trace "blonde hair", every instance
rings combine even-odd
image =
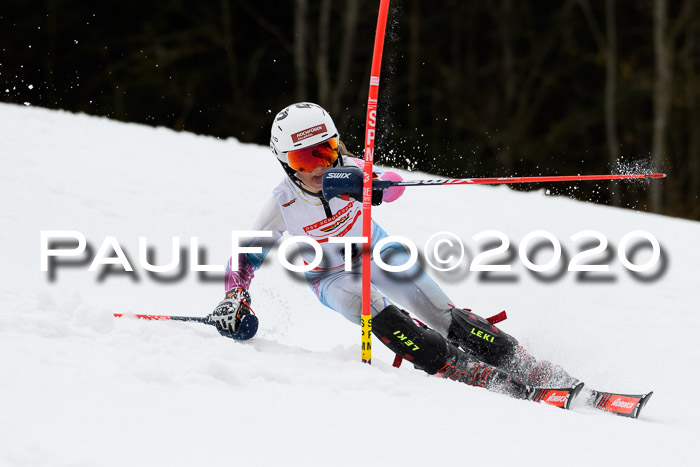
[[[339,151],[340,155],[346,156],[349,157],[357,158],[357,156],[356,156],[347,149],[344,143],[340,140],[338,140]]]

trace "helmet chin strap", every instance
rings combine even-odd
[[[307,190],[302,186],[301,181],[296,175],[296,171],[295,171],[287,164],[281,161],[279,161],[288,177],[298,188],[304,192],[309,195],[318,197],[318,194],[312,193]]]
[[[301,189],[306,193],[309,194],[316,196],[319,194],[315,193],[314,193],[305,188],[305,184],[295,173],[293,181]]]

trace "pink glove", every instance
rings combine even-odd
[[[405,190],[405,186],[395,186],[384,190],[383,197],[383,202],[389,203],[394,201],[399,198],[403,194]],[[397,181],[402,181],[403,179],[398,173],[387,171],[380,174],[379,178],[380,180]]]
[[[405,192],[405,187],[402,186],[398,187],[391,187],[385,190],[384,189],[382,200],[384,202],[392,202],[399,198]],[[388,171],[380,173],[378,179],[382,180],[397,181],[402,181],[403,179],[400,175],[394,172]],[[361,170],[364,170],[364,160],[355,158],[353,159],[358,165]],[[375,177],[378,174],[374,173]]]

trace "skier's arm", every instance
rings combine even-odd
[[[273,246],[282,235],[285,229],[284,221],[277,200],[272,196],[269,201],[265,204],[253,225],[252,230],[265,231],[272,231],[272,238],[254,238],[247,242],[244,246],[251,247],[257,246],[262,248],[262,253],[239,253],[237,269],[235,264],[234,257],[230,259],[227,266],[225,278],[225,290],[229,291],[235,288],[249,289],[255,271],[260,268],[265,258]]]

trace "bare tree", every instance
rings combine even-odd
[[[700,23],[696,18],[695,23],[690,23],[685,35],[685,45],[679,57],[680,64],[685,74],[685,100],[687,108],[687,117],[688,146],[686,170],[682,172],[687,189],[688,208],[690,213],[696,216],[700,213],[700,131],[700,115],[698,107],[699,94],[698,89],[697,64],[697,35]]]
[[[617,128],[617,75],[618,69],[617,36],[615,12],[615,0],[606,0],[605,9],[605,35],[603,35],[593,14],[588,0],[579,0],[578,2],[583,12],[601,54],[605,55],[605,70],[604,115],[609,165],[614,168],[617,163],[620,155]],[[620,191],[612,184],[611,203],[615,205],[620,205]]]
[[[331,91],[331,87],[329,67],[329,38],[331,11],[331,0],[322,0],[320,8],[318,31],[319,31],[318,38],[317,67],[319,96],[318,100],[321,106],[325,108],[329,108]]]
[[[350,81],[350,67],[359,16],[359,0],[348,0],[343,11],[343,36],[340,42],[338,71],[334,79],[331,70],[331,63],[330,56],[331,50],[339,50],[334,47],[332,48],[330,32],[334,30],[335,26],[331,20],[332,4],[331,0],[322,0],[319,12],[318,34],[316,64],[319,94],[317,99],[321,105],[333,112],[339,111],[340,103]]]
[[[418,120],[417,107],[418,85],[419,87],[418,69],[420,34],[420,4],[419,0],[412,0],[410,4],[409,19],[408,67],[408,74],[407,78],[408,88],[409,120],[410,129],[416,128]]]
[[[501,37],[502,49],[502,64],[504,80],[504,108],[507,116],[513,109],[515,100],[516,80],[514,63],[512,35],[511,29],[513,21],[513,9],[512,0],[502,0],[502,18],[499,22],[499,32]],[[513,170],[514,166],[512,155],[514,140],[511,132],[506,132],[503,143],[498,154],[499,159],[503,165],[509,172]]]
[[[551,89],[561,78],[566,71],[561,68],[552,68],[547,66],[547,59],[558,47],[562,39],[563,29],[557,29],[551,34],[538,35],[538,40],[533,40],[527,52],[516,55],[512,50],[514,44],[521,40],[521,35],[513,33],[519,11],[508,11],[522,3],[504,1],[501,5],[505,10],[490,4],[494,15],[500,21],[505,21],[510,18],[510,27],[500,31],[499,37],[501,42],[502,60],[506,62],[511,61],[511,65],[499,65],[499,72],[506,74],[503,86],[503,93],[510,97],[499,106],[495,103],[489,111],[488,107],[481,109],[483,115],[505,113],[504,121],[507,128],[501,135],[489,138],[488,143],[491,149],[499,156],[499,160],[507,171],[516,169],[515,157],[527,144],[529,132]],[[560,21],[567,16],[575,4],[573,0],[568,0],[560,5],[554,15]],[[491,121],[488,117],[482,121],[472,121],[476,127],[485,132],[494,130]],[[487,65],[482,68],[489,68],[494,65]],[[496,58],[493,63],[499,63]]]
[[[348,0],[347,5],[343,17],[343,36],[340,51],[340,60],[338,74],[332,91],[330,105],[330,111],[335,113],[340,111],[340,103],[350,81],[350,65],[353,53],[358,20],[359,6],[359,0]]]
[[[307,85],[306,82],[307,73],[306,56],[306,34],[307,28],[306,19],[308,7],[307,0],[295,0],[294,25],[295,36],[294,37],[294,63],[296,87],[296,101],[303,101],[307,99],[306,94]]]
[[[653,22],[655,65],[654,99],[654,113],[652,151],[652,159],[655,170],[663,169],[665,159],[668,155],[667,138],[673,88],[673,67],[676,43],[677,38],[688,20],[692,17],[694,6],[694,0],[685,0],[681,11],[673,23],[669,25],[667,0],[654,0]],[[661,212],[663,205],[662,191],[658,188],[650,191],[649,205],[652,211]]]
[[[606,138],[608,148],[610,165],[613,169],[618,162],[620,155],[620,149],[617,128],[617,78],[618,66],[617,43],[616,21],[615,10],[615,0],[606,0],[606,41],[605,45],[606,67],[605,94],[605,116]],[[620,205],[620,189],[613,186],[611,193],[611,201],[613,205]]]
[[[237,62],[234,47],[235,46],[231,21],[231,10],[229,0],[221,0],[221,14],[222,20],[224,45],[226,52],[226,59],[233,106],[239,102],[239,88]]]
[[[654,90],[654,116],[653,125],[652,158],[654,166],[658,171],[661,166],[666,152],[666,136],[671,99],[672,83],[671,56],[672,52],[668,46],[668,33],[667,0],[654,0],[654,26],[653,31],[655,59],[656,60]],[[650,207],[655,212],[660,212],[662,204],[662,194],[659,188],[650,191]]]

